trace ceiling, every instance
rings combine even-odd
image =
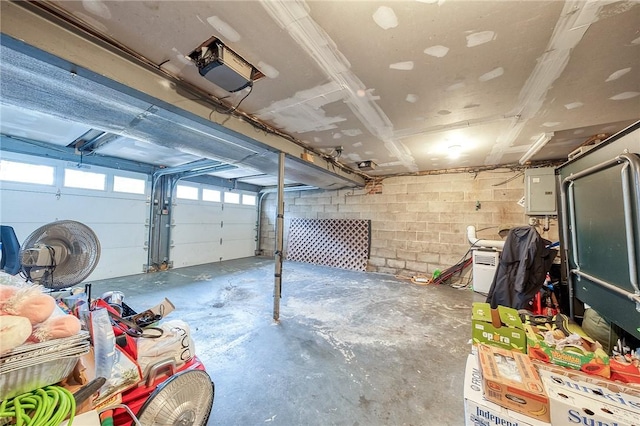
[[[476,1],[448,0],[390,1],[84,1],[42,2],[66,20],[75,22],[132,58],[151,65],[175,93],[184,88],[210,104],[219,102],[223,108],[206,105],[205,113],[183,114],[181,100],[153,102],[92,78],[80,89],[76,80],[63,90],[46,89],[53,101],[49,103],[23,93],[34,90],[33,80],[46,85],[59,66],[50,61],[29,71],[27,85],[19,72],[29,67],[28,52],[3,49],[3,71],[0,126],[3,135],[67,146],[92,129],[105,132],[89,146],[91,153],[173,167],[207,157],[234,166],[211,174],[268,187],[276,183],[278,142],[255,136],[264,129],[300,149],[288,151],[287,183],[303,183],[325,188],[351,186],[363,182],[359,164],[368,159],[377,165],[364,178],[518,164],[538,140],[548,141],[526,161],[562,161],[580,145],[621,130],[640,118],[640,1]],[[231,94],[200,75],[189,54],[213,35],[264,75],[250,87]],[[314,167],[299,159],[299,151],[315,155]],[[79,105],[84,112],[64,108],[60,104],[66,100],[66,105]],[[11,23],[3,12],[2,31]],[[337,171],[343,174],[336,179],[323,177]],[[55,79],[62,82],[70,78],[68,73]],[[355,178],[343,177],[352,168]],[[78,54],[73,45],[64,47]]]

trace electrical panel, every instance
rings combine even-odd
[[[534,168],[525,170],[525,214],[532,216],[543,215],[549,215],[553,216],[557,215],[557,196],[556,187],[555,168],[550,167],[544,168]]]

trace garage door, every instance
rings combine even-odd
[[[171,240],[171,258],[174,268],[232,259],[254,256],[256,244],[255,238],[257,214],[254,194],[235,191],[227,192],[220,188],[201,184],[185,183],[178,184],[174,195]]]
[[[147,260],[145,246],[147,231],[145,224],[148,208],[147,196],[149,184],[146,175],[26,155],[3,152],[0,162],[0,223],[13,227],[21,244],[38,227],[57,220],[76,220],[88,226],[96,233],[101,245],[101,255],[98,265],[87,280],[94,280],[130,275],[140,273]]]

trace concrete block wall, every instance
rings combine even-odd
[[[371,193],[366,189],[327,191],[320,190],[285,192],[285,213],[284,248],[286,253],[288,229],[291,219],[295,217],[322,219],[368,219],[372,221],[371,253],[368,267],[369,271],[405,276],[430,276],[436,268],[442,270],[459,262],[470,247],[466,232],[467,225],[475,225],[478,237],[486,239],[501,239],[498,233],[500,228],[526,225],[528,221],[523,208],[517,203],[524,194],[524,176],[505,182],[520,172],[503,169],[493,171],[387,178],[382,182],[381,193]],[[273,256],[275,245],[276,194],[270,194],[265,197],[261,218],[261,247],[265,255]],[[557,238],[557,222],[552,220],[550,233],[545,233],[539,228],[542,235],[550,239]]]

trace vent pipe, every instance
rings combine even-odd
[[[500,250],[502,250],[504,246],[504,241],[500,240],[492,240],[478,239],[476,235],[476,227],[471,225],[467,227],[467,236],[470,243],[472,247],[477,247],[494,248]]]

